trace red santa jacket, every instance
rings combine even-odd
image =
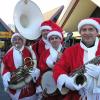
[[[44,41],[41,39],[39,40],[35,43],[32,44],[32,48],[34,51],[36,55],[37,59],[37,61],[39,61],[39,59],[42,53],[46,50]],[[36,62],[38,63],[40,62]]]
[[[2,71],[2,76],[8,72],[12,72],[12,71],[16,70],[16,67],[14,63],[13,54],[13,48],[12,48],[6,53],[8,54],[5,54],[4,58],[3,56],[3,61],[4,67]],[[28,89],[26,88],[27,89],[23,88],[22,87],[19,97],[20,98],[32,96],[35,92],[35,84],[33,82],[32,80],[28,85],[27,83]],[[25,47],[22,51],[23,55],[23,58],[30,57],[31,57],[31,55],[30,51],[26,48]],[[12,94],[15,94],[16,92],[16,90],[9,89]],[[2,65],[2,67],[3,67],[3,66]]]
[[[42,73],[46,72],[49,68],[48,67],[47,63],[46,62],[47,58],[50,54],[49,49],[45,51],[44,51],[41,56],[40,59],[39,63],[39,67]]]
[[[64,53],[61,58],[58,62],[54,67],[53,72],[53,76],[56,81],[57,81],[58,77],[62,74],[69,74],[74,72],[75,70],[76,69],[80,67],[82,65],[83,65],[84,50],[82,49],[79,43],[75,45],[66,49],[64,52]],[[75,92],[71,91],[66,95],[66,96],[65,100],[79,100],[79,97],[78,92],[74,91]],[[98,49],[96,53],[96,57],[98,55],[100,55],[100,42],[99,40]]]

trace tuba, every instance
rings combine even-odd
[[[40,9],[33,1],[29,0],[20,0],[16,5],[14,11],[14,15],[13,17],[15,26],[19,33],[25,38],[29,40],[35,40],[41,36],[40,29],[39,29],[41,24],[43,21],[43,16]]]

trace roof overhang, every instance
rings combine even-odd
[[[70,32],[75,31],[77,31],[77,27],[78,23],[81,19],[87,18],[92,14],[95,9],[96,9],[97,5],[96,5],[92,2],[90,1],[92,0],[72,0],[71,3],[70,3],[68,8],[63,16],[58,22],[61,27],[67,32],[72,31]]]

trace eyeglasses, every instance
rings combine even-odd
[[[52,36],[54,37],[50,37],[49,40],[56,40],[61,38],[58,36]]]
[[[19,37],[14,37],[12,41],[14,42],[18,41],[22,41],[23,40]]]

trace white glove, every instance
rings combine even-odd
[[[40,70],[37,68],[33,68],[33,70],[30,70],[29,73],[32,77],[34,82],[36,82],[37,78],[38,79],[40,75]]]
[[[2,77],[3,79],[3,83],[5,91],[7,91],[7,90],[9,86],[8,81],[9,83],[11,75],[10,72],[5,73]]]
[[[37,93],[42,93],[43,91],[41,86],[39,85],[40,86],[36,87],[36,93],[39,94]]]
[[[88,64],[84,67],[86,68],[86,73],[95,78],[99,78],[98,77],[100,74],[100,66],[99,66],[92,64]]]
[[[79,90],[85,86],[80,84],[78,85],[74,82],[75,80],[75,78],[77,74],[72,77],[67,77],[65,84],[66,87],[72,90]]]

